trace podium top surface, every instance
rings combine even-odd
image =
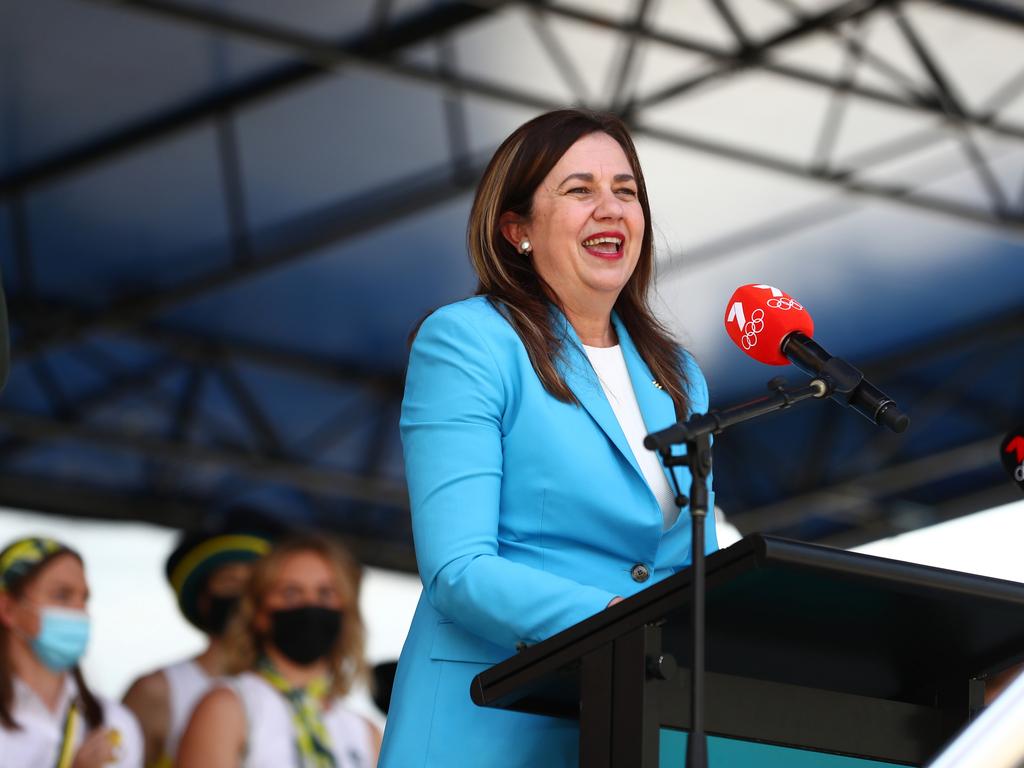
[[[707,558],[707,669],[712,672],[913,703],[935,696],[937,682],[957,683],[1024,658],[1024,584],[974,575],[755,534]],[[644,624],[661,623],[664,649],[685,667],[690,657],[690,570],[685,570],[479,674],[473,682],[472,696],[476,704],[514,708],[518,699],[555,696],[561,699],[577,695],[580,658]]]

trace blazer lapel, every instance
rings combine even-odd
[[[627,330],[616,313],[612,313],[612,321],[617,333],[641,413],[648,432],[653,432],[670,426],[677,421],[673,400],[664,389],[656,385],[655,380],[650,370],[636,349]],[[685,450],[681,445],[673,448],[673,454],[684,454]],[[672,478],[668,469],[663,466],[663,470],[671,486]]]
[[[602,389],[596,374],[577,334],[562,312],[553,307],[553,317],[563,340],[563,353],[558,362],[558,368],[567,384],[576,396],[582,406],[598,425],[638,474],[643,475],[616,417]],[[631,378],[634,373],[630,370]]]
[[[664,389],[657,384],[650,370],[636,349],[627,330],[616,313],[612,313],[612,321],[618,336],[627,367],[644,422],[649,432],[659,430],[669,426],[676,421],[674,406],[671,398]]]

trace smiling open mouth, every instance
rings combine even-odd
[[[594,255],[606,258],[613,258],[621,255],[624,241],[624,237],[617,234],[599,234],[584,240],[581,244],[586,250]]]

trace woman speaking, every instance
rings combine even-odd
[[[654,268],[649,202],[636,151],[623,122],[611,115],[564,109],[542,115],[519,127],[496,151],[477,189],[468,227],[468,249],[479,283],[476,297],[438,309],[423,322],[412,345],[401,422],[417,558],[424,589],[399,664],[381,759],[385,768],[577,765],[578,729],[574,722],[475,707],[468,696],[472,677],[525,645],[539,642],[689,565],[691,545],[688,515],[678,516],[668,478],[656,455],[642,448],[644,435],[707,407],[707,388],[698,367],[655,318],[647,301]],[[706,551],[716,548],[713,518],[708,517]],[[689,487],[689,473],[679,469],[681,487]]]

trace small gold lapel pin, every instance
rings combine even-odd
[[[652,383],[655,388],[659,390],[663,389],[662,385],[656,380],[652,379]]]

